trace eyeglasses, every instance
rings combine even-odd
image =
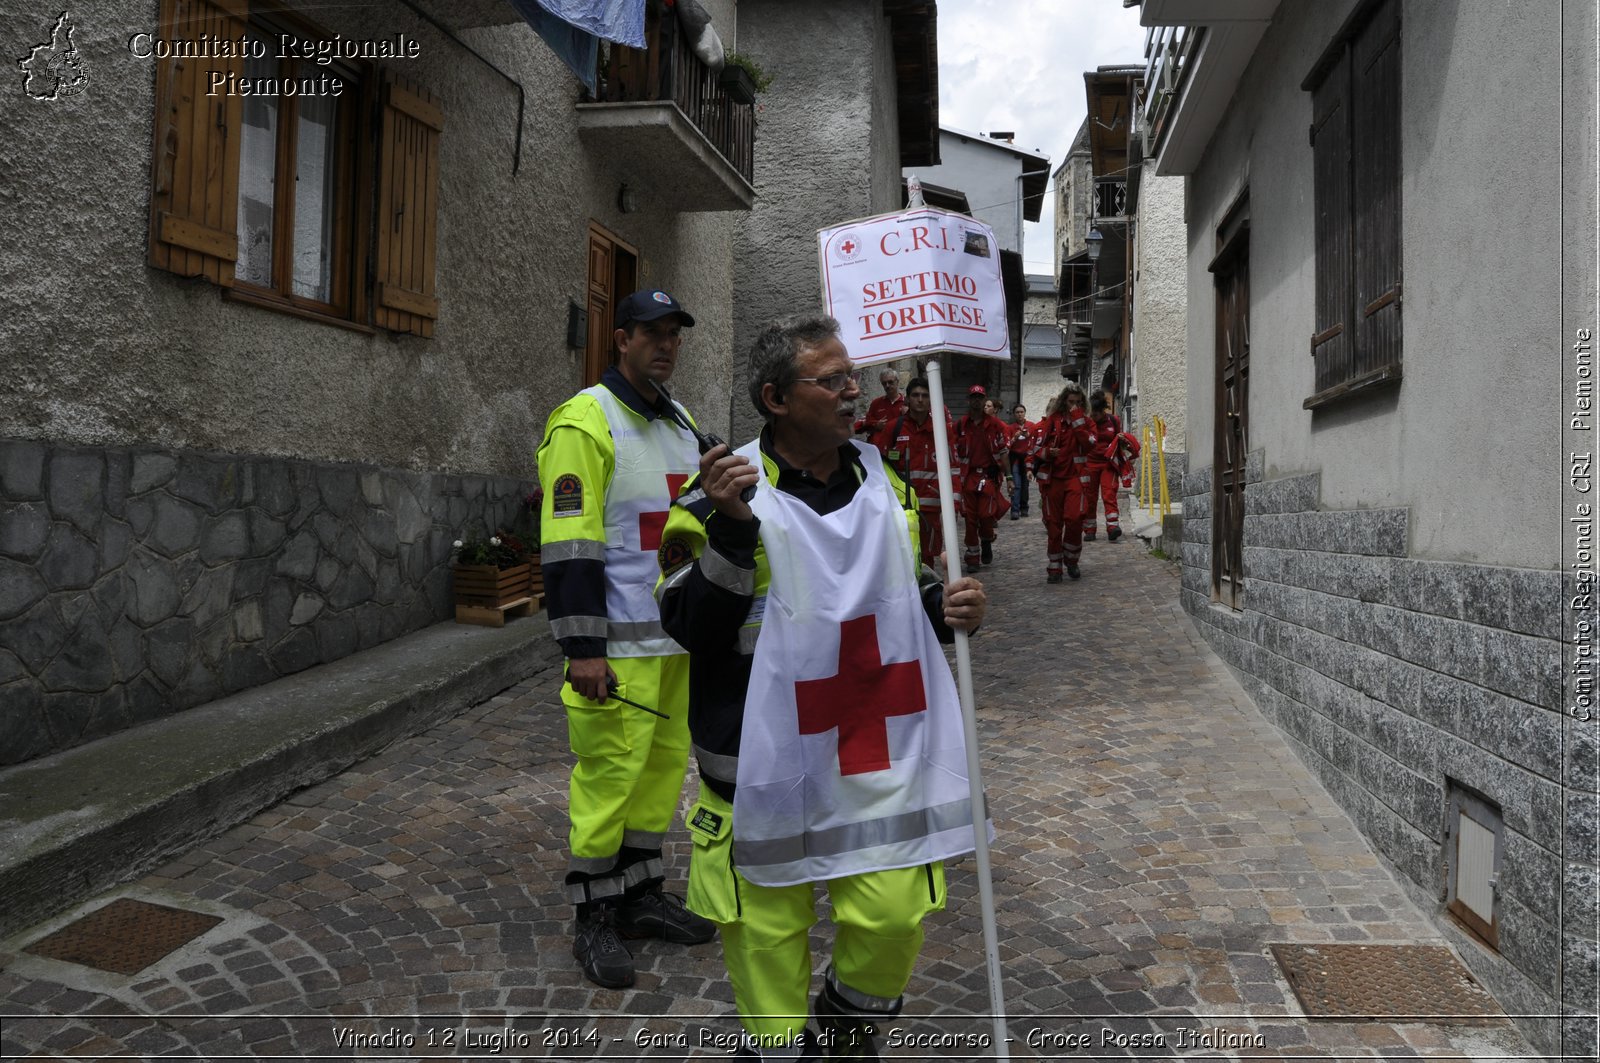
[[[809,382],[816,383],[833,393],[840,393],[850,386],[860,387],[863,375],[859,370],[845,373],[837,373],[822,377],[796,378],[799,382]]]

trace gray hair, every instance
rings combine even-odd
[[[779,395],[785,394],[793,388],[798,376],[798,362],[801,351],[819,346],[829,340],[838,338],[841,327],[836,319],[823,315],[785,317],[769,323],[758,336],[749,353],[747,369],[749,392],[752,403],[765,421],[771,422],[773,416],[763,401],[762,395],[765,384],[772,384]]]

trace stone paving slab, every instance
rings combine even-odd
[[[1002,523],[996,565],[985,573],[994,605],[972,652],[985,777],[998,835],[992,856],[1013,1058],[1536,1059],[1512,1026],[1309,1022],[1268,952],[1274,942],[1443,943],[1334,803],[1197,635],[1178,606],[1178,570],[1127,541],[1086,545],[1082,581],[1045,585],[1043,529],[1034,521]],[[718,946],[637,945],[638,984],[622,992],[585,983],[570,955],[570,913],[561,896],[568,755],[553,673],[524,682],[198,845],[113,895],[135,896],[224,916],[221,926],[131,978],[31,956],[19,950],[72,918],[69,912],[0,945],[0,1056],[276,1056],[331,1058],[719,1058],[716,1044],[736,1031]],[[994,1059],[972,859],[951,866],[949,909],[933,916],[902,1019],[880,1041],[886,1059]],[[682,882],[689,846],[680,830],[668,846],[669,878]],[[825,922],[812,932],[819,961],[829,943]]]

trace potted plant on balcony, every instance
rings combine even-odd
[[[719,79],[725,92],[736,102],[743,104],[754,104],[756,93],[765,92],[772,82],[772,76],[765,73],[756,62],[747,56],[736,52],[727,52]]]

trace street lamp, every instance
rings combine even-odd
[[[1086,237],[1086,248],[1089,259],[1092,263],[1099,258],[1104,240],[1103,234],[1091,222],[1091,227]]]

